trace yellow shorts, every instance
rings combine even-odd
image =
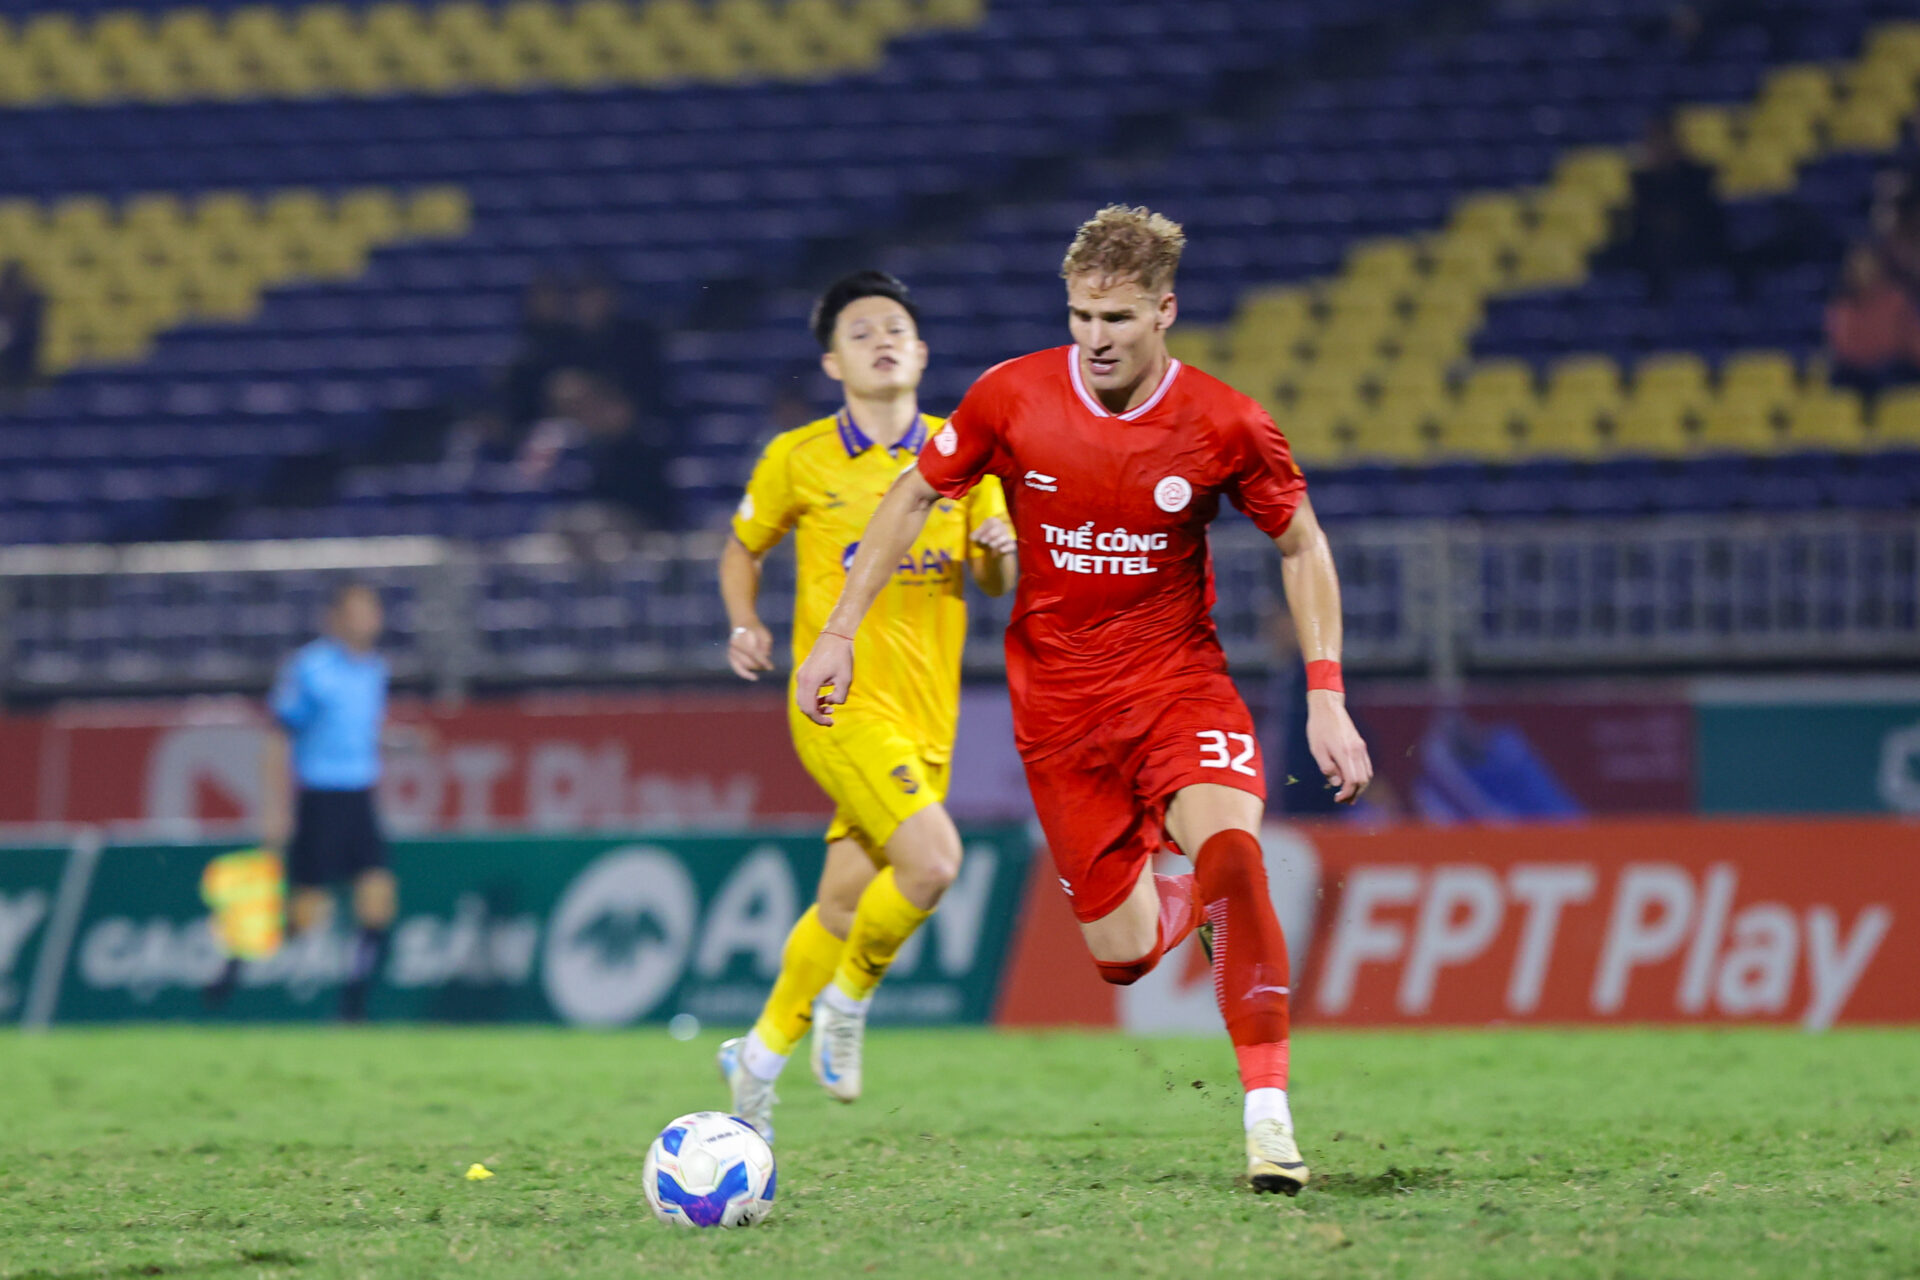
[[[824,838],[829,842],[852,837],[881,865],[885,864],[884,848],[902,822],[924,808],[944,800],[948,784],[949,763],[927,759],[913,740],[882,720],[846,719],[827,729],[796,715],[792,733],[797,753],[804,767],[834,802],[837,810]]]

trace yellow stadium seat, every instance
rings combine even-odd
[[[1467,355],[1470,342],[1470,331],[1455,325],[1424,325],[1417,321],[1383,343],[1383,352],[1394,355],[1399,364],[1412,366],[1445,367],[1462,359]]]
[[[1709,405],[1701,417],[1696,443],[1701,451],[1716,453],[1770,453],[1780,441],[1774,420],[1774,410],[1760,400],[1722,399]]]
[[[1549,373],[1546,399],[1556,403],[1580,403],[1609,408],[1618,404],[1623,394],[1621,371],[1612,359],[1604,356],[1572,356],[1556,362]]]
[[[1750,400],[1769,405],[1783,404],[1797,395],[1798,375],[1791,357],[1776,351],[1749,351],[1733,354],[1724,362],[1720,382],[1721,399]]]
[[[1184,324],[1173,327],[1167,334],[1167,346],[1170,354],[1184,363],[1212,372],[1222,362],[1219,349],[1220,331],[1206,326]]]
[[[1885,63],[1920,73],[1920,21],[1909,20],[1884,24],[1873,30],[1867,40],[1868,58],[1872,61]]]
[[[1295,398],[1330,398],[1342,400],[1358,399],[1363,381],[1368,371],[1367,366],[1362,362],[1330,357],[1291,367],[1283,374],[1285,394]]]
[[[1237,359],[1217,363],[1205,370],[1243,393],[1263,403],[1275,401],[1285,366],[1272,360],[1243,360]]]
[[[1511,287],[1518,289],[1532,289],[1552,287],[1568,287],[1582,283],[1587,277],[1589,244],[1540,233],[1524,243],[1515,258],[1511,278]]]
[[[1887,101],[1855,97],[1849,100],[1829,119],[1829,136],[1836,149],[1865,152],[1887,151],[1898,145],[1905,108]]]
[[[1510,193],[1497,191],[1484,191],[1467,196],[1455,204],[1449,226],[1452,231],[1471,238],[1492,240],[1497,243],[1508,243],[1520,236],[1524,222],[1524,209],[1519,199]]]
[[[1878,450],[1920,451],[1920,386],[1889,388],[1880,393],[1875,408],[1870,444]]]
[[[1413,280],[1418,273],[1418,262],[1414,247],[1409,241],[1399,238],[1379,238],[1360,242],[1349,254],[1345,273],[1349,278],[1371,280],[1398,288]]]
[[[243,193],[230,191],[205,193],[195,202],[193,224],[202,232],[231,232],[252,226],[258,217],[253,200]]]
[[[1582,148],[1565,152],[1556,167],[1554,185],[1559,188],[1589,192],[1603,207],[1611,207],[1625,200],[1630,191],[1631,179],[1630,167],[1626,156],[1622,151],[1612,148]]]
[[[1528,429],[1528,413],[1519,406],[1505,406],[1490,402],[1472,402],[1464,399],[1455,403],[1439,421],[1436,452],[1444,457],[1477,461],[1499,462],[1509,460],[1520,452],[1520,443]]]
[[[1679,456],[1689,447],[1689,438],[1685,425],[1686,406],[1678,400],[1636,398],[1626,404],[1615,418],[1611,442],[1612,450],[1620,455],[1662,458]]]
[[[1454,232],[1435,237],[1428,242],[1427,252],[1431,266],[1432,287],[1447,290],[1483,294],[1498,285],[1507,273],[1501,244],[1490,238]]]
[[[1768,73],[1759,97],[1760,104],[1790,103],[1810,113],[1819,114],[1830,108],[1834,99],[1834,83],[1832,73],[1827,67],[1817,64],[1793,64],[1776,68]]]
[[[1439,412],[1409,401],[1384,401],[1376,405],[1351,411],[1352,434],[1350,456],[1359,461],[1380,464],[1405,465],[1430,461],[1435,454],[1439,430]]]
[[[126,51],[136,49],[152,40],[153,34],[143,13],[133,10],[119,10],[102,14],[91,26],[90,35],[92,42],[103,48],[118,51]]]
[[[465,191],[459,188],[442,186],[422,189],[414,194],[406,207],[405,226],[409,234],[419,236],[435,236],[465,234],[470,224],[470,207]]]
[[[1460,393],[1463,404],[1509,408],[1533,405],[1535,398],[1534,371],[1525,361],[1514,359],[1496,359],[1482,362],[1470,371],[1462,384]]]
[[[1635,370],[1634,400],[1639,401],[1658,399],[1690,407],[1704,403],[1709,397],[1709,379],[1707,366],[1699,356],[1689,353],[1662,353],[1643,358]]]
[[[1786,418],[1783,444],[1785,448],[1830,451],[1856,451],[1866,446],[1867,439],[1860,398],[1857,393],[1847,390],[1824,389],[1804,395],[1792,406]]]
[[[1705,163],[1717,165],[1733,153],[1737,143],[1734,111],[1730,108],[1719,105],[1693,105],[1680,108],[1674,118],[1675,129],[1681,143],[1688,153]]]
[[[106,200],[97,196],[73,196],[62,199],[53,206],[47,225],[51,238],[64,241],[86,238],[104,238],[111,230],[115,221],[112,209]]]
[[[383,188],[362,188],[345,193],[338,198],[334,212],[334,220],[338,226],[352,230],[359,237],[369,240],[386,240],[398,236],[404,223],[400,205],[391,192]]]
[[[1530,428],[1520,445],[1520,451],[1527,456],[1587,460],[1601,457],[1608,449],[1608,439],[1603,430],[1603,423],[1611,424],[1617,409],[1591,402],[1549,399],[1542,402],[1529,419]]]
[[[276,193],[263,205],[262,216],[268,224],[283,227],[311,227],[331,220],[327,202],[319,192],[311,189],[288,189]]]
[[[1535,197],[1532,206],[1536,234],[1542,238],[1566,241],[1590,250],[1607,239],[1608,221],[1605,206],[1597,194],[1581,188],[1556,187],[1547,189]]]
[[[1870,58],[1849,65],[1841,74],[1841,84],[1847,97],[1865,96],[1889,100],[1902,105],[1911,105],[1920,95],[1920,85],[1916,85],[1916,70],[1888,60]]]

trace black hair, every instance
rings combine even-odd
[[[865,269],[842,277],[827,288],[815,303],[810,320],[810,328],[823,350],[830,350],[837,318],[845,308],[857,300],[869,297],[881,297],[893,300],[905,309],[918,328],[920,320],[919,311],[906,285],[889,273],[876,269]]]

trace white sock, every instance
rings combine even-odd
[[[820,997],[838,1012],[854,1016],[864,1016],[871,1002],[871,997],[861,1000],[854,999],[841,990],[836,983],[830,981]]]
[[[741,1056],[743,1064],[750,1073],[762,1081],[770,1082],[777,1080],[788,1060],[788,1055],[774,1053],[761,1039],[755,1031],[748,1034],[742,1047]]]
[[[1291,1131],[1292,1121],[1286,1090],[1266,1087],[1249,1090],[1245,1097],[1244,1124],[1249,1131],[1258,1121],[1278,1119]]]

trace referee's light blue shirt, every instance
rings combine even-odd
[[[380,737],[384,717],[389,673],[386,662],[376,654],[357,654],[331,637],[321,637],[298,650],[283,664],[269,698],[269,710],[291,737],[294,775],[302,788],[325,790],[353,790],[373,787],[380,776]]]

